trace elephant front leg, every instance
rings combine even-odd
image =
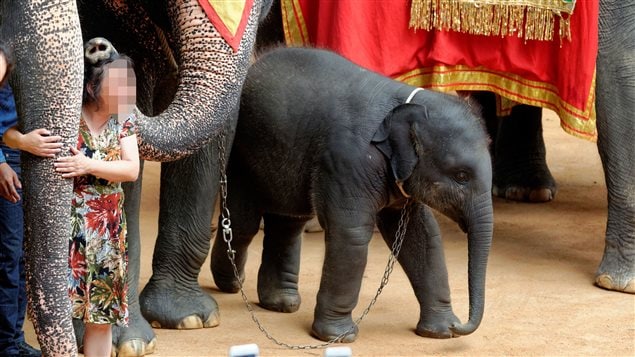
[[[298,278],[300,262],[302,231],[307,220],[290,217],[285,217],[269,214],[264,217],[264,235],[262,260],[258,275],[258,293],[260,305],[268,310],[284,312],[294,312],[299,309],[301,300],[298,290]]]
[[[159,231],[152,262],[153,274],[140,295],[141,312],[153,327],[183,329],[213,327],[219,325],[219,313],[216,301],[199,286],[198,275],[210,248],[211,224],[215,197],[218,190],[218,182],[217,156],[214,144],[210,144],[191,156],[181,160],[162,164],[161,174]]]
[[[372,237],[374,226],[374,217],[365,217],[365,222],[360,222],[359,217],[350,217],[350,212],[358,211],[351,208],[328,216],[333,218],[325,224],[325,232],[326,246],[320,286],[317,297],[317,302],[314,313],[314,321],[312,325],[312,334],[320,340],[329,341],[339,337],[338,342],[349,343],[355,341],[358,334],[358,327],[353,323],[352,312],[358,301],[362,278],[367,263],[368,243]],[[346,218],[350,222],[342,222]]]
[[[557,185],[546,163],[546,150],[543,137],[542,122],[542,108],[526,105],[516,105],[509,116],[501,118],[496,117],[496,101],[493,93],[479,93],[474,95],[483,107],[483,113],[487,123],[488,131],[493,141],[492,149],[493,163],[493,194],[509,200],[535,202],[547,202],[553,200],[557,192]]]
[[[411,208],[409,221],[398,260],[410,281],[420,306],[420,318],[416,328],[416,333],[421,336],[436,338],[447,338],[454,337],[449,327],[460,322],[453,312],[451,303],[447,269],[438,225],[430,209],[422,205],[414,203]],[[378,216],[378,226],[386,243],[391,247],[395,241],[401,214],[401,210],[385,209]]]
[[[600,5],[600,43],[597,61],[597,68],[603,68],[597,75],[596,104],[599,153],[603,164],[608,194],[608,218],[604,253],[595,278],[596,284],[607,289],[631,293],[635,293],[635,148],[632,140],[635,135],[635,121],[633,117],[635,110],[635,35],[635,7],[632,3],[624,7],[620,1],[602,1]],[[620,41],[614,41],[617,33],[624,35]]]

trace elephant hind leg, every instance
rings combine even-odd
[[[546,150],[543,137],[541,108],[527,105],[517,105],[513,108],[510,116],[501,118],[496,117],[496,100],[492,93],[479,93],[474,96],[483,107],[483,115],[486,120],[488,130],[493,142],[492,148],[493,164],[493,195],[515,201],[538,202],[547,202],[553,200],[557,192],[557,185],[546,163]]]
[[[266,213],[264,217],[264,235],[262,259],[258,275],[258,293],[260,305],[268,310],[284,312],[294,312],[298,310],[301,300],[298,291],[298,278],[300,262],[302,231],[309,218],[285,217]]]
[[[221,224],[221,217],[219,217],[218,228],[212,249],[210,266],[214,281],[216,285],[221,291],[229,293],[235,293],[239,291],[242,283],[245,279],[244,268],[247,260],[248,254],[247,248],[259,230],[262,215],[252,203],[255,196],[250,194],[243,184],[242,189],[232,190],[231,186],[236,185],[240,185],[238,177],[230,181],[230,192],[228,200],[228,207],[230,211],[232,223],[231,248],[234,252],[234,259],[238,272],[239,278],[237,278],[230,260],[228,254],[229,245],[225,241],[223,234],[223,228]]]

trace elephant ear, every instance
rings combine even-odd
[[[392,114],[392,112],[387,116],[386,116],[375,133],[371,141],[384,156],[389,160],[392,156],[392,150],[388,139],[390,134]]]
[[[425,119],[427,113],[424,106],[412,104],[404,104],[397,107],[390,112],[383,121],[371,141],[378,149],[390,162],[394,177],[399,182],[403,182],[409,178],[419,160],[415,148],[416,132],[417,120]]]

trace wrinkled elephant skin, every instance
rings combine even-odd
[[[331,52],[313,49],[284,48],[265,53],[250,68],[242,95],[237,130],[228,168],[229,180],[228,206],[234,222],[232,243],[239,275],[243,279],[249,244],[264,218],[264,238],[262,260],[258,276],[258,293],[260,306],[274,311],[293,312],[299,309],[298,277],[302,231],[306,222],[316,214],[325,230],[326,251],[312,329],[312,334],[323,341],[353,342],[359,333],[350,313],[356,306],[367,257],[367,248],[376,224],[389,247],[396,240],[402,209],[410,195],[409,219],[399,260],[412,285],[420,305],[420,318],[415,332],[423,336],[442,338],[470,334],[480,325],[484,307],[485,272],[492,235],[491,166],[486,131],[467,102],[457,97],[430,91],[414,92],[415,88],[363,69]],[[468,233],[470,310],[469,321],[462,325],[452,311],[446,268],[438,225],[428,205],[454,220]],[[216,285],[223,291],[236,292],[240,285],[227,255],[227,246],[219,228],[212,252],[211,267]],[[404,104],[412,92],[412,104]]]

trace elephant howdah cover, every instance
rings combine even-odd
[[[595,65],[598,46],[598,1],[593,1],[511,0],[440,0],[436,1],[422,0],[365,1],[351,0],[325,1],[300,0],[281,0],[282,16],[286,42],[290,45],[311,46],[331,49],[364,67],[412,85],[444,91],[459,90],[487,90],[498,94],[500,115],[506,114],[516,102],[552,109],[560,116],[562,128],[570,134],[592,140],[596,139],[595,116]],[[471,33],[489,33],[489,35],[476,35]],[[437,20],[444,15],[446,20]]]

